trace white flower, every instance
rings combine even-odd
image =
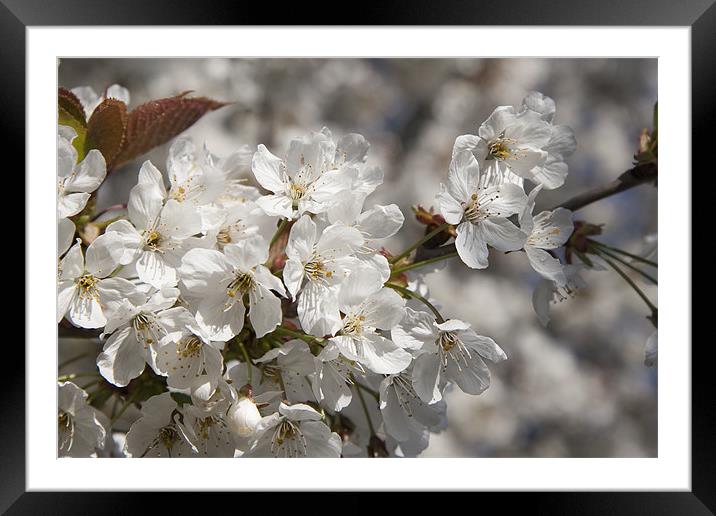
[[[58,147],[58,175],[57,192],[58,214],[59,218],[69,217],[80,213],[85,207],[91,195],[102,183],[106,176],[106,162],[101,153],[95,149],[90,150],[82,161],[77,165],[77,153],[70,140],[61,133],[57,137]],[[72,131],[63,133],[66,135],[71,134],[73,139],[77,134]]]
[[[449,223],[457,226],[456,248],[462,261],[472,268],[486,268],[488,264],[488,244],[501,251],[513,251],[523,248],[526,236],[507,217],[520,212],[526,204],[527,198],[521,187],[509,183],[487,186],[480,186],[480,167],[471,152],[463,151],[455,156],[450,165],[447,187],[443,186],[437,197],[437,202],[444,218]]]
[[[466,135],[459,137],[456,143],[456,148],[469,150],[475,155],[486,175],[499,182],[506,181],[517,183],[513,176],[528,179],[549,189],[557,188],[563,184],[567,174],[567,166],[563,159],[573,153],[576,147],[573,131],[567,126],[553,125],[555,105],[553,100],[537,92],[531,92],[523,101],[520,110],[516,111],[512,106],[501,106],[495,109],[488,119],[479,127],[478,136]]]
[[[275,382],[277,387],[279,387],[284,391],[285,399],[293,403],[315,400],[312,388],[312,378],[315,372],[315,358],[312,354],[307,343],[301,340],[295,339],[284,343],[281,347],[271,349],[258,359],[254,360],[255,363],[263,363],[262,373],[264,377]],[[269,364],[275,360],[275,365]]]
[[[340,411],[351,403],[352,393],[349,386],[354,384],[353,376],[363,376],[366,372],[360,363],[347,359],[341,354],[338,345],[329,340],[316,357],[315,364],[316,371],[312,385],[315,398],[332,411]]]
[[[172,332],[162,339],[156,353],[156,361],[157,369],[167,376],[167,386],[181,390],[191,387],[195,380],[205,374],[207,378],[205,383],[209,388],[217,386],[222,373],[223,359],[221,353],[224,343],[212,342],[208,334],[199,327],[189,312],[184,309],[184,319],[179,332]]]
[[[351,360],[357,361],[373,372],[381,374],[394,374],[406,369],[412,360],[412,356],[392,341],[379,334],[379,330],[389,330],[401,321],[405,312],[405,300],[394,291],[383,287],[379,274],[370,269],[354,271],[342,286],[338,298],[338,307],[344,315],[341,328],[338,335],[329,340],[335,343],[342,355]]]
[[[134,458],[151,457],[191,457],[196,455],[197,450],[192,442],[195,438],[185,423],[184,411],[180,409],[168,391],[150,398],[142,404],[142,416],[132,424],[126,438],[126,449]]]
[[[193,206],[170,199],[163,205],[163,193],[154,182],[139,182],[130,193],[128,207],[128,220],[120,220],[108,225],[106,232],[121,235],[125,250],[122,259],[122,265],[136,264],[136,270],[140,280],[157,288],[177,285],[176,269],[184,252],[183,241],[201,230],[201,217]]]
[[[654,331],[653,333],[647,340],[644,351],[644,364],[648,367],[652,367],[658,364],[658,332]]]
[[[352,255],[354,249],[362,245],[363,239],[359,231],[340,224],[327,227],[317,239],[317,226],[308,215],[304,215],[291,227],[286,252],[288,258],[283,271],[283,279],[294,300],[299,293],[297,310],[301,326],[305,332],[318,336],[333,335],[342,325],[337,303],[337,286],[346,278],[357,261]]]
[[[588,268],[580,264],[570,264],[564,266],[565,283],[561,285],[553,281],[546,279],[542,279],[533,292],[532,301],[534,310],[540,322],[543,326],[547,326],[550,320],[550,305],[556,303],[560,303],[569,298],[574,297],[579,289],[586,287],[586,283],[579,273]],[[595,266],[591,270],[600,270],[602,266]]]
[[[392,332],[392,338],[398,344],[408,348],[416,348],[416,342],[421,343],[412,372],[414,390],[424,402],[431,404],[442,399],[440,386],[445,380],[455,382],[466,394],[480,394],[490,386],[490,374],[483,357],[495,363],[507,359],[506,354],[491,338],[479,335],[465,322],[453,319],[438,323],[429,313],[407,309],[406,317]]]
[[[396,234],[403,224],[404,217],[398,206],[394,204],[386,205],[376,205],[366,211],[361,213],[363,205],[363,197],[352,192],[344,192],[338,196],[338,202],[328,210],[327,215],[331,224],[341,223],[347,226],[357,229],[363,237],[363,244],[355,252],[355,257],[366,265],[375,269],[380,273],[384,282],[388,280],[391,274],[390,267],[386,257],[379,252],[378,241],[388,238]]]
[[[118,99],[128,105],[130,101],[130,95],[127,89],[117,84],[113,84],[107,88],[100,96],[94,90],[94,89],[88,86],[75,87],[71,91],[78,99],[83,107],[87,121],[101,102],[108,98]]]
[[[429,436],[429,430],[441,429],[446,423],[446,404],[444,399],[429,405],[421,399],[414,390],[412,376],[407,370],[396,375],[389,375],[382,380],[379,388],[380,396],[380,408],[386,430],[391,437],[400,442],[405,453],[409,447],[414,454],[427,447]],[[406,445],[410,441],[410,446]]]
[[[190,251],[183,257],[180,269],[180,276],[189,296],[198,298],[197,313],[197,321],[213,340],[226,341],[239,333],[243,327],[245,311],[243,296],[248,295],[250,309],[249,316],[256,335],[261,337],[275,329],[282,321],[281,301],[271,290],[285,297],[285,289],[279,278],[273,275],[263,264],[268,258],[268,243],[260,236],[256,235],[234,244],[224,246],[223,253],[215,250],[195,248]]]
[[[550,138],[543,150],[547,152],[547,157],[543,165],[532,170],[531,180],[549,189],[557,188],[563,184],[568,172],[568,168],[564,160],[576,150],[576,139],[573,131],[569,126],[553,124],[556,108],[554,100],[536,91],[532,91],[522,101],[522,111],[530,110],[539,114],[542,119],[550,124],[551,130]]]
[[[58,322],[66,315],[74,325],[85,328],[99,328],[105,325],[108,320],[104,310],[108,303],[131,296],[136,290],[135,285],[123,278],[107,278],[118,267],[122,251],[122,242],[118,236],[111,234],[104,234],[95,239],[86,250],[86,261],[82,253],[80,240],[68,251],[60,263],[58,287],[58,307],[57,318]]]
[[[233,458],[236,447],[234,437],[228,420],[225,416],[226,409],[222,410],[212,410],[208,412],[194,405],[184,405],[184,424],[192,430],[188,435],[196,449],[197,457],[220,458]]]
[[[98,370],[109,383],[122,387],[141,374],[147,363],[156,370],[156,356],[159,343],[169,334],[183,330],[187,320],[193,319],[185,308],[172,308],[179,294],[176,288],[166,288],[148,296],[137,289],[132,295],[113,304],[112,315],[108,318],[103,335],[110,335],[97,359]]]
[[[189,385],[192,404],[195,409],[206,414],[215,414],[220,413],[225,414],[233,403],[238,399],[238,394],[235,388],[230,384],[221,375],[218,379],[207,374],[204,374],[193,378]],[[218,369],[221,370],[221,364]]]
[[[88,404],[88,394],[72,382],[59,382],[58,387],[58,456],[63,457],[85,457],[96,456],[96,452],[104,447],[108,422],[104,414]]]
[[[285,161],[271,154],[264,145],[259,145],[252,162],[252,170],[258,183],[274,194],[260,198],[257,202],[267,214],[292,219],[306,212],[315,214],[325,212],[335,200],[336,193],[350,189],[358,175],[358,169],[353,167],[342,167],[336,163],[336,144],[332,141],[330,132],[325,128],[319,133],[311,133],[303,137],[292,141]]]
[[[265,417],[259,422],[255,430],[256,437],[253,447],[246,455],[252,457],[269,457],[288,458],[303,457],[326,458],[338,458],[341,454],[342,443],[339,435],[332,431],[321,421],[322,417],[316,410],[305,404],[288,405],[281,402],[278,412]]]
[[[213,155],[205,146],[204,151],[204,158],[207,163],[222,171],[228,185],[234,185],[239,181],[244,181],[246,176],[251,173],[251,163],[254,152],[249,145],[242,145],[237,150],[225,157],[220,157]]]
[[[147,183],[156,185],[165,199],[173,199],[180,203],[188,203],[194,206],[202,206],[216,199],[223,191],[225,187],[225,178],[223,172],[207,161],[196,156],[195,148],[191,139],[185,137],[176,139],[170,148],[167,160],[167,174],[169,179],[170,189],[166,189],[161,172],[149,161],[145,161],[141,167],[138,180],[139,185]]]
[[[543,211],[532,217],[536,197],[543,185],[539,185],[529,193],[527,204],[519,216],[520,227],[527,237],[524,247],[525,252],[533,269],[545,278],[553,281],[562,287],[566,282],[566,277],[563,270],[563,266],[557,258],[552,256],[547,250],[555,249],[564,245],[571,235],[573,231],[572,212],[563,208],[558,208],[552,211]]]
[[[256,190],[249,187],[240,187],[248,190],[239,202],[236,196],[233,201],[224,200],[223,207],[214,206],[202,208],[202,224],[207,233],[207,237],[213,239],[216,248],[221,249],[226,245],[238,242],[256,235],[271,235],[276,229],[276,218],[267,216],[263,210],[257,205],[254,199],[248,197],[249,192]],[[239,187],[235,187],[232,191],[236,191]]]

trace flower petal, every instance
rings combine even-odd
[[[283,160],[269,152],[267,148],[263,145],[259,145],[256,153],[254,153],[252,161],[252,171],[258,183],[265,188],[275,193],[282,192],[285,186],[285,174],[282,170]]]
[[[479,222],[478,229],[483,241],[500,251],[506,252],[518,250],[524,247],[526,239],[526,235],[515,225],[506,218],[498,217],[492,217]]]
[[[469,222],[462,222],[457,228],[457,237],[455,241],[456,249],[462,261],[470,268],[483,269],[488,266],[488,249],[482,232],[478,230],[478,226]]]
[[[135,338],[132,328],[128,326],[113,334],[104,345],[103,350],[97,357],[97,365],[102,376],[109,382],[116,386],[123,387],[129,384],[131,380],[139,376],[144,370],[146,361],[144,345]]]
[[[262,337],[276,328],[281,323],[282,319],[281,300],[270,291],[261,285],[259,285],[249,292],[250,307],[249,316],[252,326],[258,338]]]
[[[564,273],[563,266],[558,259],[550,255],[547,251],[528,245],[526,245],[525,251],[532,268],[542,276],[547,279],[556,282],[560,287],[566,284],[566,277]]]

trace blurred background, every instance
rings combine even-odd
[[[284,156],[290,139],[327,125],[337,137],[348,132],[362,133],[371,143],[369,163],[382,167],[386,180],[366,205],[397,203],[407,217],[404,229],[386,245],[396,252],[416,240],[423,229],[411,216],[411,204],[431,205],[440,183],[446,179],[453,142],[458,135],[475,132],[497,105],[518,105],[529,90],[538,90],[556,100],[556,122],[573,127],[579,147],[567,161],[571,170],[564,187],[540,194],[535,214],[591,187],[606,183],[631,167],[641,128],[651,127],[652,108],[657,98],[657,60],[651,59],[64,59],[59,65],[59,85],[68,88],[87,85],[99,92],[115,82],[130,89],[130,108],[152,99],[171,96],[186,90],[233,104],[207,115],[185,133],[223,157],[243,145],[265,144],[275,155]],[[643,366],[644,346],[653,329],[644,303],[613,271],[584,273],[588,286],[575,297],[553,308],[551,325],[543,329],[531,306],[532,290],[539,280],[522,253],[492,254],[487,271],[471,271],[456,260],[427,278],[432,293],[450,316],[468,321],[482,334],[492,336],[506,351],[510,360],[492,366],[492,386],[482,396],[468,396],[455,389],[447,395],[449,428],[433,436],[424,457],[653,457],[657,455],[657,370]],[[602,241],[634,253],[649,247],[644,237],[657,233],[657,190],[646,184],[578,211],[574,219],[605,225]],[[99,193],[98,208],[125,201],[136,180],[140,162],[149,158],[163,170],[168,148],[167,144],[112,174]],[[656,287],[640,284],[655,302]],[[75,354],[69,341],[59,356]]]

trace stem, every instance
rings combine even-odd
[[[58,365],[58,370],[59,370],[67,366],[72,363],[76,362],[76,361],[96,354],[96,351],[91,351],[79,355],[69,359],[59,364]]]
[[[110,420],[114,418],[116,413],[118,404],[120,399],[118,395],[115,399],[110,415]]]
[[[625,191],[639,185],[656,180],[658,176],[658,166],[654,163],[644,163],[636,166],[620,175],[617,179],[602,187],[597,188],[576,196],[559,205],[551,209],[553,210],[560,207],[575,211],[597,201]]]
[[[284,231],[287,226],[291,221],[288,219],[283,219],[280,223],[277,229],[270,242],[269,247],[271,247],[278,239]]]
[[[454,257],[458,255],[457,251],[453,251],[447,254],[434,257],[420,261],[401,267],[397,268],[392,271],[391,275],[399,274],[410,270],[424,266],[447,259]]]
[[[357,388],[355,393],[357,393],[363,409],[368,425],[371,435],[372,436],[376,435],[370,415],[368,410],[367,405],[362,394],[361,389]]]
[[[375,399],[377,401],[379,401],[380,397],[379,393],[372,389],[368,387],[361,384],[355,380],[355,377],[353,377],[353,384],[359,389],[361,389],[372,395]]]
[[[451,225],[446,223],[439,226],[430,232],[407,249],[397,256],[392,258],[390,261],[391,264],[396,263],[402,259],[410,254],[410,253],[421,245],[433,238],[433,237],[449,227]]]
[[[608,258],[606,256],[602,256],[603,259],[623,278],[642,299],[647,305],[652,312],[652,315],[656,313],[658,309],[649,299],[644,293],[624,271]]]
[[[277,333],[281,335],[289,336],[303,340],[307,342],[321,342],[322,339],[297,331],[293,330],[280,326],[279,326],[271,333]]]
[[[125,403],[121,408],[110,421],[110,429],[116,421],[120,419],[123,414],[134,401],[134,400],[138,395],[141,389],[137,388],[127,399]]]
[[[243,342],[239,342],[239,346],[247,366],[248,376],[248,381],[249,385],[252,385],[252,376],[253,362],[251,361],[247,351]]]
[[[432,312],[435,316],[438,323],[444,323],[445,319],[441,315],[435,306],[431,304],[428,300],[419,294],[411,290],[401,286],[388,282],[384,286],[395,290],[405,295],[406,296],[411,297],[421,302],[427,306]]]
[[[104,378],[100,378],[98,379],[93,381],[81,387],[84,390],[95,385],[103,383],[105,381]]]
[[[629,268],[654,284],[658,285],[657,279],[648,274],[635,266],[631,263],[621,258],[617,255],[611,253],[605,249],[596,248],[592,250],[603,258],[605,255],[610,257],[613,259]]]
[[[57,381],[61,381],[61,382],[73,380],[77,378],[96,377],[101,375],[96,372],[91,373],[75,373],[58,376]]]
[[[622,250],[608,245],[598,241],[589,239],[587,243],[593,244],[597,246],[626,256],[655,268],[658,268],[658,263],[628,252]]]

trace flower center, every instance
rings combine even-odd
[[[516,143],[515,140],[503,138],[502,136],[491,142],[488,147],[489,151],[488,159],[494,159],[502,161],[507,159],[511,156],[512,152],[510,144]]]
[[[288,188],[289,192],[289,196],[296,205],[305,195],[307,191],[307,187],[304,184],[291,182]]]
[[[447,369],[448,360],[452,359],[458,370],[462,371],[463,364],[466,368],[472,358],[470,351],[458,337],[454,332],[441,332],[437,340],[438,348],[438,352],[443,370]]]
[[[152,230],[147,233],[144,240],[145,246],[153,251],[159,251],[163,240],[163,236],[156,230]]]
[[[207,417],[198,421],[198,434],[202,439],[207,440],[209,437],[209,432],[214,424],[215,424],[215,420],[211,417]]]
[[[140,336],[146,346],[157,343],[165,332],[164,328],[157,323],[153,315],[145,313],[137,314],[132,321],[132,325],[137,335],[139,341]]]
[[[351,315],[346,318],[343,329],[343,333],[347,335],[351,335],[360,336],[363,330],[363,324],[365,320],[365,316],[361,315]]]
[[[244,294],[255,288],[256,282],[251,272],[237,272],[235,279],[231,282],[227,288],[227,295],[233,299],[238,293]]]
[[[326,269],[325,263],[321,257],[317,255],[313,255],[315,256],[306,264],[304,268],[305,272],[310,279],[315,281],[317,280],[321,280],[324,278],[332,278],[333,274],[331,270]]]
[[[202,347],[202,343],[198,337],[191,335],[180,340],[176,348],[176,352],[179,357],[184,358],[194,357],[198,356]]]
[[[277,457],[281,456],[286,457],[301,457],[306,455],[307,449],[307,445],[306,440],[303,434],[296,424],[286,419],[284,419],[278,426],[272,438],[271,449],[272,454]]]
[[[158,440],[167,450],[171,451],[175,443],[180,440],[179,434],[173,426],[167,426],[160,429],[158,435]]]
[[[475,223],[479,221],[481,217],[480,206],[478,199],[478,195],[475,193],[473,193],[470,199],[467,203],[464,208],[464,216],[467,221]]]
[[[229,244],[233,241],[231,237],[229,228],[225,228],[221,230],[220,230],[218,234],[217,235],[217,240],[219,243],[224,245]]]
[[[77,285],[80,291],[79,294],[81,299],[90,298],[96,299],[98,296],[96,286],[100,279],[94,277],[92,274],[86,273],[77,280]]]
[[[455,334],[450,332],[441,332],[438,340],[438,344],[446,353],[450,351],[456,344],[458,340]]]

